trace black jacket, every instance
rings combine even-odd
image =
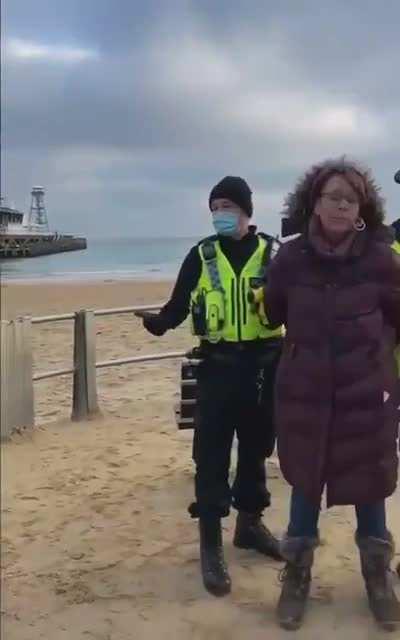
[[[392,226],[394,230],[396,239],[399,243],[400,241],[400,217],[399,219],[392,223],[391,227]]]

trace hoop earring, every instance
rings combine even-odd
[[[356,221],[355,221],[353,225],[355,230],[358,232],[361,232],[365,230],[366,228],[366,224],[363,218],[362,217],[358,217]]]

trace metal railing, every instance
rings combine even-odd
[[[85,310],[63,314],[34,317],[25,316],[10,320],[2,320],[0,326],[1,368],[0,374],[1,386],[1,438],[5,439],[18,428],[33,427],[35,422],[34,413],[34,382],[66,375],[73,375],[72,411],[71,420],[86,420],[99,414],[96,370],[110,367],[168,359],[178,359],[184,356],[185,352],[171,352],[129,357],[96,362],[96,338],[95,317],[156,310],[160,309],[161,304],[156,304],[105,309]],[[74,324],[73,357],[73,366],[49,371],[40,371],[33,374],[32,339],[32,325],[72,320]]]

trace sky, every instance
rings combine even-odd
[[[2,191],[10,203],[26,211],[29,207],[31,186],[44,185],[51,228],[94,236],[201,236],[211,232],[208,198],[211,187],[227,174],[245,177],[253,191],[256,224],[265,232],[278,233],[284,197],[313,162],[345,154],[370,166],[386,198],[389,222],[400,216],[400,187],[393,182],[394,171],[400,168],[400,1],[338,0],[328,3],[312,0],[230,0],[2,0]]]

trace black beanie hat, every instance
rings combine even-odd
[[[209,207],[211,211],[211,204],[214,199],[225,198],[230,200],[240,207],[247,215],[250,219],[253,213],[252,193],[246,181],[240,177],[230,176],[226,176],[217,184],[212,189],[209,198]]]

